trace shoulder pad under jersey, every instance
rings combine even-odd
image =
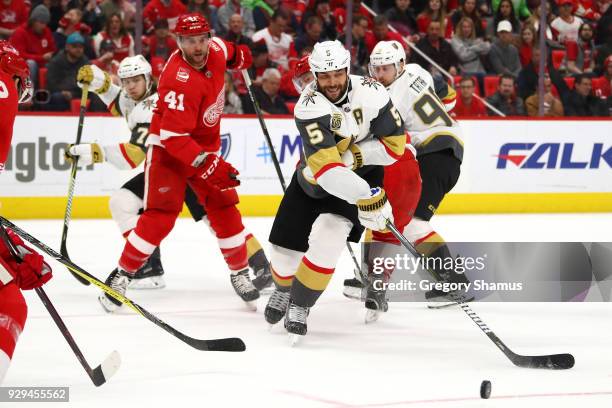
[[[364,76],[350,75],[352,89],[350,98],[353,106],[355,102],[359,102],[364,106],[368,106],[374,109],[381,109],[389,102],[389,94],[384,86],[373,78],[368,76]]]
[[[295,106],[294,113],[295,118],[305,120],[317,118],[327,115],[331,115],[332,110],[330,101],[319,92],[314,89],[316,88],[312,85],[306,88],[301,94],[299,100]]]

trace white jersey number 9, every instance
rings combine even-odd
[[[180,111],[184,111],[184,107],[183,103],[184,99],[184,94],[178,94],[178,95],[173,91],[169,91],[164,98],[164,102],[168,103],[168,108],[171,109]]]
[[[430,93],[424,93],[414,105],[414,110],[424,124],[429,125],[433,124],[438,119],[442,120],[446,126],[452,126],[453,122],[440,101],[434,93],[430,88]]]
[[[8,89],[6,85],[3,81],[0,81],[0,99],[3,99],[8,98],[9,94]]]

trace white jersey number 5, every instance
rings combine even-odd
[[[184,94],[178,94],[178,95],[173,91],[169,91],[164,98],[164,102],[168,103],[168,108],[171,109],[175,110],[184,111],[184,107],[183,103],[184,99]]]
[[[0,81],[0,99],[2,99],[7,98],[9,94],[8,89],[6,85],[3,81]]]

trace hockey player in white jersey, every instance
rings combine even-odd
[[[383,167],[393,163],[403,155],[406,142],[402,120],[382,85],[371,78],[349,75],[350,53],[337,41],[326,41],[315,45],[308,62],[316,79],[303,90],[295,109],[295,121],[303,141],[304,155],[286,191],[274,221],[270,236],[272,273],[276,288],[269,301],[265,311],[265,317],[269,324],[275,324],[285,315],[285,327],[295,340],[307,333],[307,314],[328,284],[347,240],[358,242],[365,227],[378,231],[385,230],[386,219],[393,220],[391,207],[382,188]]]
[[[152,79],[152,67],[141,54],[133,57],[127,57],[121,62],[117,73],[122,83],[121,87],[112,83],[110,75],[94,65],[83,66],[79,71],[77,77],[77,84],[88,83],[90,90],[97,94],[114,116],[123,116],[132,135],[127,142],[108,145],[103,145],[96,143],[85,143],[69,146],[67,156],[79,156],[79,164],[86,165],[93,163],[109,162],[118,169],[126,170],[138,167],[144,161],[146,150],[145,143],[148,136],[148,130],[154,108],[158,98]],[[134,227],[142,204],[142,193],[144,186],[144,174],[140,173],[111,195],[110,204],[111,214],[124,236]],[[160,257],[160,252],[158,247],[154,254],[138,272],[130,287],[135,289],[146,288],[163,288],[165,284],[163,277],[164,272]]]
[[[90,89],[98,95],[114,116],[124,116],[132,135],[127,143],[104,145],[96,143],[86,143],[70,146],[68,150],[68,156],[79,156],[79,163],[85,165],[93,163],[109,162],[119,169],[130,169],[138,167],[145,160],[146,144],[149,133],[149,127],[158,96],[153,83],[151,66],[142,55],[124,58],[119,67],[118,75],[122,83],[122,88],[111,83],[109,74],[92,65],[87,65],[81,68],[77,76],[77,84],[88,83]],[[111,213],[125,238],[134,227],[142,210],[145,185],[145,173],[141,172],[124,184],[122,188],[113,193],[110,200]],[[245,230],[245,238],[247,242],[248,262],[256,277],[253,282],[259,289],[271,284],[269,264],[261,246],[255,237]],[[165,287],[159,248],[157,248],[147,262],[136,274],[129,287],[133,289],[153,289]],[[186,188],[185,202],[192,216],[196,222],[201,220],[208,225],[205,211],[190,188]]]
[[[412,144],[416,148],[422,182],[421,196],[414,213],[414,217],[402,232],[424,256],[445,259],[450,256],[450,252],[442,237],[433,230],[430,221],[443,198],[455,186],[460,174],[460,168],[463,157],[463,144],[460,125],[447,113],[454,106],[455,92],[446,82],[435,84],[431,75],[417,64],[406,64],[406,56],[403,47],[396,41],[382,41],[377,44],[370,57],[369,70],[371,75],[387,87],[392,100],[404,120],[405,128],[410,135]],[[463,282],[467,280],[465,275],[441,269],[435,271],[439,279]],[[429,298],[443,296],[443,292],[430,291],[425,295]]]

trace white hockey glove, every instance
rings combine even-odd
[[[82,88],[84,84],[89,84],[89,89],[97,94],[104,94],[110,89],[111,81],[110,75],[94,65],[85,65],[80,68],[77,74],[77,85]]]
[[[341,158],[345,167],[351,168],[353,170],[357,169],[363,165],[363,159],[361,151],[358,146],[353,144],[341,155]]]
[[[90,165],[93,163],[101,163],[105,161],[105,153],[103,147],[96,143],[92,143],[88,144],[83,144],[69,145],[65,153],[65,157],[68,162],[72,162],[73,158],[78,158],[79,165],[86,166]]]
[[[367,228],[378,231],[382,231],[386,230],[386,224],[387,220],[393,222],[392,208],[386,196],[384,189],[378,187],[370,189],[370,197],[365,199],[361,199],[357,201],[358,213],[358,217],[362,225]]]

